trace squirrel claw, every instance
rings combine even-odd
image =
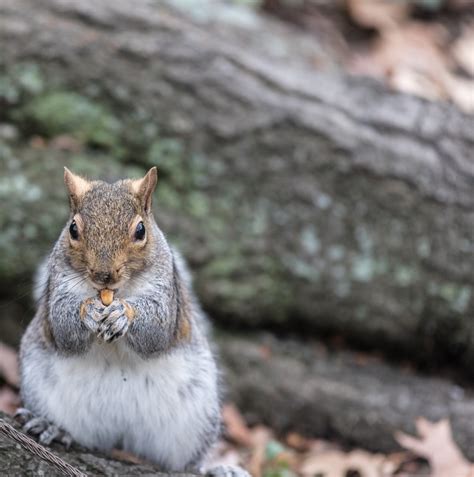
[[[112,342],[121,337],[127,332],[129,325],[129,320],[127,316],[127,307],[123,301],[115,300],[105,309],[103,313],[104,318],[100,322],[98,328],[98,337],[102,339],[106,342]]]
[[[29,421],[24,424],[22,428],[24,432],[29,434],[38,435],[42,434],[48,427],[48,423],[44,418],[38,417],[32,417]]]
[[[54,440],[59,438],[61,434],[61,430],[56,426],[54,425],[49,425],[39,436],[39,442],[44,445],[50,445]]]
[[[91,298],[83,302],[81,306],[80,313],[81,319],[83,323],[88,329],[94,333],[96,333],[104,311],[106,309],[99,299]]]
[[[111,315],[105,320],[100,324],[98,337],[102,339],[107,342],[111,342],[123,336],[127,332],[129,324],[128,320],[126,316],[123,314],[117,317],[115,315]]]
[[[18,421],[19,423],[23,425],[25,424],[34,417],[32,413],[28,409],[24,408],[17,408],[17,409],[14,415],[14,419]]]
[[[65,431],[61,431],[61,435],[59,436],[57,440],[62,444],[64,445],[66,449],[69,449],[71,446],[73,442],[72,436],[67,432]]]
[[[24,408],[18,408],[14,417],[23,425],[22,430],[26,433],[37,437],[40,443],[44,445],[49,445],[54,441],[62,443],[68,448],[69,448],[72,442],[71,436],[66,432],[62,430],[55,425],[50,423],[46,418],[35,416],[32,412]]]

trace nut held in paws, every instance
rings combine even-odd
[[[106,306],[110,305],[112,302],[113,301],[114,291],[109,289],[104,289],[100,291],[100,296],[102,303]]]

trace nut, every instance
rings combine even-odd
[[[111,304],[113,300],[114,295],[114,291],[109,289],[102,289],[100,292],[100,297],[103,304],[103,305],[107,306]]]

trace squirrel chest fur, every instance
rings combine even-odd
[[[37,278],[38,309],[21,342],[21,390],[27,431],[39,434],[40,441],[47,443],[65,434],[86,447],[107,450],[121,448],[161,465],[164,470],[197,470],[219,433],[220,421],[217,368],[208,343],[206,319],[192,293],[190,280],[182,258],[169,246],[151,213],[151,198],[156,182],[156,168],[139,180],[125,180],[110,184],[99,181],[90,182],[65,170],[65,181],[70,194],[71,216]],[[104,290],[111,291],[106,301]],[[240,475],[232,470],[229,475]]]
[[[108,450],[112,448],[123,448],[156,463],[167,469],[182,470],[190,463],[197,464],[215,438],[217,407],[214,366],[211,355],[205,352],[198,356],[199,367],[190,361],[186,350],[176,350],[162,357],[144,361],[131,354],[121,343],[109,345],[94,344],[84,356],[59,358],[38,354],[31,357],[38,360],[37,365],[24,371],[24,382],[28,389],[36,387],[34,401],[25,400],[25,404],[70,433],[73,440],[89,448]],[[208,398],[214,394],[214,403],[210,404]]]

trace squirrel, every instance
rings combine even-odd
[[[159,465],[165,471],[201,471],[206,456],[220,434],[220,397],[218,368],[208,340],[209,324],[192,290],[191,278],[183,259],[168,243],[152,214],[152,197],[157,181],[157,171],[154,166],[143,178],[136,180],[126,179],[111,184],[101,181],[90,181],[65,169],[64,180],[69,193],[70,217],[37,277],[41,291],[37,310],[22,339],[20,349],[21,395],[24,407],[17,412],[25,431],[38,437],[41,443],[48,445],[54,440],[69,444],[74,441],[88,448],[107,451],[118,447]],[[220,466],[208,471],[209,476],[250,477],[241,467]]]

